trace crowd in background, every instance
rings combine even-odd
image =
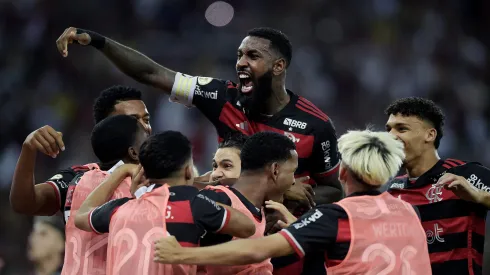
[[[368,0],[308,0],[228,1],[234,7],[234,16],[230,24],[219,28],[208,23],[204,15],[206,8],[214,1],[168,0],[49,1],[38,0],[0,1],[0,141],[0,260],[0,268],[7,274],[28,274],[26,250],[27,236],[32,227],[32,219],[14,214],[8,204],[8,194],[13,171],[24,139],[32,131],[47,124],[62,132],[67,149],[56,160],[44,156],[38,158],[37,182],[45,180],[62,167],[91,162],[95,159],[90,146],[90,134],[94,123],[92,117],[92,102],[101,90],[116,84],[133,86],[141,89],[150,112],[154,132],[170,129],[181,131],[193,141],[195,161],[200,171],[205,172],[211,169],[211,157],[217,146],[217,137],[213,126],[196,110],[171,103],[156,90],[137,83],[120,72],[93,48],[71,47],[68,58],[61,58],[54,42],[66,27],[73,26],[93,30],[139,50],[165,66],[189,74],[235,80],[236,49],[248,30],[254,27],[267,26],[282,30],[290,37],[294,48],[292,64],[288,70],[287,88],[313,102],[333,120],[339,135],[352,128],[364,128],[370,123],[377,129],[382,129],[386,120],[383,110],[393,99],[409,96],[426,96],[443,107],[447,117],[445,130],[440,149],[441,157],[451,157],[490,164],[490,67],[489,48],[490,2],[482,0]]]

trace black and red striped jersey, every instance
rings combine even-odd
[[[61,213],[65,213],[67,206],[69,211],[71,204],[71,196],[73,192],[74,187],[82,175],[91,169],[87,166],[83,165],[77,165],[59,171],[49,179],[45,181],[45,184],[48,184],[53,187],[54,190],[59,203],[59,210]],[[64,220],[66,224],[66,219],[64,219]]]
[[[205,236],[207,232],[219,233],[228,223],[230,218],[230,213],[224,208],[219,206],[211,199],[199,193],[198,189],[192,186],[173,186],[169,188],[170,195],[167,207],[167,213],[162,213],[165,217],[167,231],[177,239],[182,246],[194,247],[199,245],[201,238]],[[93,210],[89,216],[90,226],[95,233],[108,233],[111,219],[116,212],[118,208],[133,198],[121,198],[112,200]],[[162,185],[156,185],[156,189]]]
[[[184,75],[182,83],[177,83],[172,90],[171,101],[181,103],[187,106],[195,106],[212,122],[216,129],[220,140],[225,137],[231,132],[240,132],[246,135],[252,135],[257,132],[272,131],[285,135],[295,142],[299,158],[298,168],[296,172],[296,176],[327,176],[336,172],[339,164],[339,158],[335,128],[330,118],[312,103],[288,90],[290,101],[285,107],[273,116],[265,117],[259,121],[253,121],[248,118],[238,98],[240,94],[234,82],[205,77],[192,77]]]
[[[453,159],[440,160],[439,162],[428,171],[416,179],[409,179],[406,175],[396,178],[390,182],[388,192],[397,197],[418,207],[421,217],[422,225],[426,233],[433,274],[437,275],[442,274],[482,274],[482,259],[485,235],[485,220],[488,209],[482,205],[460,199],[452,192],[435,184],[442,175],[449,173],[464,177],[476,188],[489,193],[490,173],[489,169],[477,163],[466,163],[462,161]]]
[[[349,251],[351,242],[351,234],[349,218],[345,210],[339,204],[323,204],[311,210],[302,216],[293,224],[278,233],[285,237],[293,248],[296,253],[290,256],[299,258],[304,257],[305,263],[301,274],[326,274],[325,267],[332,267],[340,264],[346,257]],[[375,196],[380,195],[379,191],[374,190],[372,191],[351,193],[348,197],[361,196]],[[416,207],[414,207],[415,213],[420,214]],[[289,274],[284,272],[282,274]]]

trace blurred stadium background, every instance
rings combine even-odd
[[[339,134],[353,128],[363,128],[369,123],[382,130],[386,119],[383,110],[393,99],[408,96],[425,96],[442,105],[447,116],[447,122],[440,150],[441,156],[478,161],[490,166],[490,94],[489,90],[490,70],[489,46],[490,2],[482,0],[322,0],[257,0],[217,2],[210,0],[123,0],[85,1],[1,0],[0,6],[0,176],[0,270],[0,274],[28,274],[30,269],[26,259],[26,241],[33,219],[15,214],[9,209],[8,194],[13,170],[23,141],[30,132],[47,124],[63,132],[67,150],[57,159],[38,157],[36,179],[45,180],[58,169],[75,164],[87,163],[94,159],[89,140],[93,123],[91,109],[93,100],[101,90],[115,84],[131,85],[141,89],[152,116],[151,120],[154,131],[170,129],[183,131],[194,142],[196,162],[201,172],[210,171],[212,154],[216,148],[216,135],[212,126],[199,112],[172,103],[151,88],[138,84],[122,74],[99,53],[92,48],[71,47],[69,58],[63,59],[56,50],[55,41],[67,26],[74,26],[96,31],[137,49],[170,68],[190,74],[235,79],[234,67],[237,48],[248,29],[259,26],[268,26],[280,29],[290,37],[294,48],[292,64],[288,72],[288,88],[312,101],[332,118]]]

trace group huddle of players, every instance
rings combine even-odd
[[[406,98],[397,100],[387,108],[386,132],[352,131],[337,139],[331,119],[311,102],[285,88],[286,72],[292,57],[292,45],[282,32],[268,28],[257,28],[250,31],[237,49],[237,83],[206,77],[194,77],[165,68],[137,51],[92,31],[68,27],[56,42],[63,57],[68,57],[68,45],[74,43],[95,47],[127,75],[142,83],[158,88],[170,96],[171,101],[198,108],[214,125],[219,136],[219,145],[212,162],[212,170],[199,177],[193,163],[191,142],[179,132],[152,133],[149,114],[138,90],[129,87],[115,86],[103,91],[94,103],[94,125],[90,143],[99,162],[71,167],[60,171],[46,182],[37,184],[34,175],[37,151],[54,158],[65,149],[62,133],[47,125],[31,133],[25,140],[14,174],[11,192],[11,205],[16,212],[33,215],[52,215],[62,211],[66,225],[65,259],[61,274],[327,274],[482,274],[485,219],[490,203],[489,187],[490,171],[479,163],[439,158],[437,149],[443,135],[444,115],[432,101],[421,98]],[[402,164],[407,175],[394,178]]]

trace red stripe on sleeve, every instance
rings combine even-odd
[[[306,107],[301,106],[300,104],[296,104],[296,107],[301,110],[314,116],[326,122],[328,121],[328,119],[318,114],[311,110],[306,108]]]
[[[284,237],[288,242],[295,252],[300,258],[303,258],[305,256],[304,251],[302,248],[288,231],[284,229],[279,232],[278,233]]]
[[[457,163],[459,165],[463,165],[466,163],[462,161],[461,160],[453,159],[447,159],[447,160]]]
[[[48,184],[54,189],[57,200],[59,202],[60,208],[63,206],[61,200],[61,196],[60,191],[58,187],[55,183],[51,181],[47,181],[46,183]]]
[[[338,219],[338,224],[337,237],[336,241],[337,243],[346,242],[350,242],[351,239],[350,224],[348,219]]]
[[[328,120],[329,118],[326,114],[310,101],[303,97],[299,97],[299,101],[300,101],[308,106],[324,117]]]

